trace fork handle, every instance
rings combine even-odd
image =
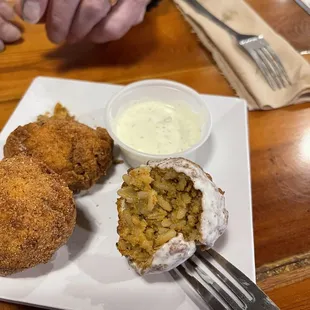
[[[185,0],[183,1],[187,3],[192,7],[199,13],[207,17],[214,22],[219,26],[225,30],[236,38],[237,38],[241,35],[240,34],[227,25],[211,13],[202,5],[196,0]]]

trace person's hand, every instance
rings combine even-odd
[[[123,36],[135,25],[141,22],[144,18],[147,6],[150,0],[118,0],[116,4],[112,5],[116,0],[21,0],[17,0],[16,11],[24,20],[34,24],[39,22],[43,17],[46,24],[47,35],[51,41],[57,44],[64,42],[74,43],[86,38],[93,42],[100,43],[116,40]]]
[[[14,17],[14,12],[10,5],[3,0],[0,0],[0,52],[4,50],[5,48],[5,43],[12,43],[20,39],[21,37],[21,32],[16,26],[11,23]]]

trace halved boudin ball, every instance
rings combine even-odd
[[[207,174],[197,165],[183,158],[175,158],[156,162],[151,162],[138,168],[130,170],[123,178],[124,182],[118,193],[120,197],[117,202],[119,215],[119,223],[118,228],[119,240],[117,246],[121,254],[127,257],[130,263],[140,274],[164,272],[174,268],[192,256],[196,249],[196,245],[204,245],[211,248],[217,239],[222,235],[226,228],[228,219],[228,213],[225,206],[224,192],[213,183],[211,177]]]

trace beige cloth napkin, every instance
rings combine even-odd
[[[280,58],[292,82],[292,86],[285,89],[274,91],[267,84],[255,65],[251,60],[236,44],[232,37],[225,31],[207,18],[198,13],[182,0],[174,0],[178,7],[192,27],[206,48],[210,50],[218,66],[238,95],[247,100],[249,109],[254,110],[265,109],[263,110],[278,108],[288,105],[310,101],[310,65],[289,43],[275,32],[271,28],[245,1],[239,0],[198,0],[203,6],[220,19],[237,31],[246,34],[262,34]]]

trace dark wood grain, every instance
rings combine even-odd
[[[303,105],[266,113],[255,112],[250,114],[250,131],[253,203],[256,255],[256,262],[257,266],[310,250],[310,204],[310,190],[309,186],[310,178],[310,134],[309,130],[310,104]]]
[[[169,0],[164,0],[159,7],[147,15],[145,23],[134,29],[122,40],[103,46],[88,44],[57,47],[47,41],[43,25],[35,26],[25,25],[24,40],[21,44],[11,45],[0,57],[0,130],[4,126],[25,91],[33,79],[40,75],[125,84],[132,81],[147,78],[166,78],[184,83],[203,93],[233,96],[234,92],[216,67],[209,53],[202,48],[195,35]],[[259,283],[278,304],[283,309],[301,310],[310,309],[309,282],[309,269],[310,261],[307,257],[310,247],[310,121],[310,104],[305,104],[268,112],[253,112],[249,114],[253,206],[256,263]],[[247,0],[261,16],[286,38],[298,50],[310,49],[310,17],[292,1],[274,0]],[[1,303],[0,310],[34,309]]]
[[[279,33],[291,43],[297,50],[301,51],[310,50],[310,40],[305,40],[306,36],[310,34],[310,20],[309,16],[306,11],[305,11],[293,1],[273,0],[248,0],[247,2]]]

